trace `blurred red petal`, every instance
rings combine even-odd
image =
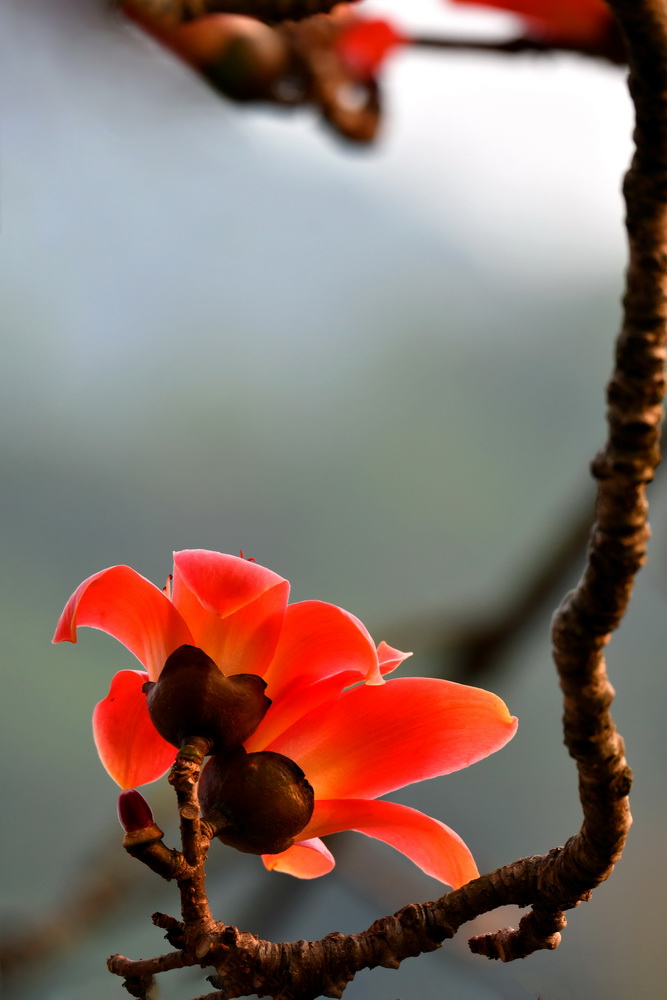
[[[286,873],[302,879],[312,879],[326,874],[333,869],[335,862],[332,854],[320,840],[315,838],[299,842],[280,854],[262,856],[262,860],[268,870]]]
[[[389,22],[383,19],[374,20],[356,20],[343,30],[337,39],[335,44],[339,57],[353,73],[361,78],[370,78],[375,76],[389,54],[396,48],[406,43],[407,37]]]
[[[114,674],[108,696],[96,706],[93,716],[93,729],[96,746],[103,764],[114,781],[123,789],[131,789],[158,779],[170,768],[176,758],[176,749],[159,736],[150,720],[142,687],[149,675],[140,671],[124,670]]]
[[[515,733],[517,724],[500,698],[489,692],[439,679],[410,678],[389,681],[381,687],[356,686],[308,713],[265,748],[288,755],[303,769],[318,799],[347,798],[374,798],[409,784],[464,768],[504,746]]]
[[[490,7],[506,11],[525,18],[539,29],[539,33],[546,37],[574,43],[591,43],[604,36],[613,19],[609,8],[603,0],[453,0],[466,5]]]
[[[172,601],[187,623],[193,636],[193,644],[204,650],[218,665],[225,674],[248,672],[263,675],[273,657],[287,607],[289,584],[280,576],[254,562],[238,557],[205,550],[186,550],[175,553]]]
[[[414,809],[391,802],[353,799],[316,801],[314,815],[305,832],[318,836],[353,830],[387,843],[405,855],[429,875],[455,888],[465,884],[479,875],[471,853],[461,838],[452,830],[441,822]]]
[[[93,575],[83,582],[70,598],[58,622],[53,642],[69,641],[76,644],[78,626],[87,626],[99,629],[115,637],[131,651],[148,671],[152,680],[156,680],[168,656],[182,644],[193,644],[193,638],[187,626],[166,595],[149,581],[128,566],[115,566]]]

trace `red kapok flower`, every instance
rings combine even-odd
[[[515,734],[516,723],[501,700],[487,691],[436,679],[383,680],[408,656],[382,642],[377,647],[360,621],[339,607],[314,600],[287,605],[289,583],[272,571],[238,557],[202,550],[186,550],[175,554],[173,579],[164,592],[128,567],[120,566],[101,571],[84,581],[67,602],[53,640],[76,642],[78,625],[94,626],[118,638],[136,655],[146,671],[122,670],[114,676],[109,694],[94,710],[94,734],[100,757],[114,780],[125,790],[155,780],[172,765],[177,750],[159,735],[151,722],[142,688],[147,679],[156,682],[168,656],[183,644],[201,648],[225,674],[252,673],[264,678],[272,704],[252,736],[243,745],[248,752],[271,751],[291,759],[303,770],[315,793],[315,809],[300,841],[279,854],[263,856],[266,867],[309,879],[331,870],[334,860],[319,837],[350,828],[389,843],[433,876],[457,888],[478,874],[471,853],[458,835],[434,818],[377,797],[414,782],[459,770],[501,748]]]

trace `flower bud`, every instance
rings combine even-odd
[[[133,789],[120,792],[118,800],[118,817],[121,825],[128,834],[150,827],[154,824],[154,818],[149,804],[139,791]]]
[[[180,30],[179,40],[188,46],[186,53],[203,71],[212,84],[228,96],[241,101],[269,97],[273,83],[284,75],[289,67],[288,47],[284,38],[271,27],[253,18],[244,16],[226,15],[224,19],[216,23],[214,32],[210,19],[205,23],[192,22]],[[198,28],[198,39],[195,33]]]
[[[183,644],[169,656],[157,681],[144,684],[150,718],[160,735],[179,749],[195,736],[212,740],[211,753],[228,752],[240,746],[256,729],[272,702],[263,694],[267,684],[257,675],[249,674],[224,675],[213,660],[197,647]]]
[[[222,814],[228,824],[218,828],[216,836],[224,843],[246,853],[259,854],[273,854],[282,852],[291,846],[310,820],[314,806],[314,793],[302,770],[290,758],[272,751],[247,753],[242,748],[232,755],[213,755],[202,772],[199,787],[200,800],[204,814],[215,812]]]

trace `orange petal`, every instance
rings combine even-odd
[[[358,619],[337,606],[319,601],[305,601],[290,605],[287,609],[277,648],[272,663],[265,675],[269,697],[276,700],[295,689],[343,672],[357,674],[356,680],[376,680],[382,684],[377,652],[370,634]]]
[[[304,716],[339,695],[343,689],[358,682],[360,677],[353,671],[338,674],[316,683],[305,686],[293,686],[284,697],[275,698],[269,685],[266,694],[274,699],[272,704],[256,730],[243,745],[248,752],[264,750]]]
[[[177,591],[183,585],[209,611],[224,618],[247,605],[272,588],[286,582],[282,577],[257,563],[241,557],[208,550],[197,549],[174,552],[173,602],[178,606],[181,598]]]
[[[370,635],[359,620],[339,607],[322,602],[309,601],[290,605],[287,610],[275,657],[264,677],[268,684],[267,695],[274,701],[257,730],[244,745],[249,752],[264,749],[301,718],[338,695],[345,689],[363,680],[370,685],[384,684],[383,674],[395,669],[409,655],[380,642],[376,650]]]
[[[439,821],[411,808],[391,802],[353,799],[316,801],[314,814],[305,832],[318,837],[351,829],[387,843],[408,857],[426,873],[456,889],[478,876],[478,871],[470,851],[458,834]]]
[[[193,642],[207,653],[226,674],[245,672],[263,675],[273,656],[284,617],[289,591],[289,583],[268,569],[239,557],[203,550],[185,550],[174,554],[173,603],[187,623],[194,638]]]
[[[269,855],[263,855],[262,859],[267,869],[286,873],[302,879],[311,879],[326,874],[333,869],[335,862],[333,856],[320,839],[315,838],[296,843],[287,850],[279,854]]]
[[[288,755],[303,769],[318,799],[347,798],[375,798],[411,783],[464,768],[504,746],[515,733],[517,724],[500,698],[483,690],[438,679],[409,678],[389,681],[381,687],[358,686],[343,692],[301,718],[265,748]]]
[[[142,687],[149,675],[141,671],[123,670],[114,675],[108,696],[96,706],[93,716],[93,729],[96,746],[103,764],[114,781],[123,789],[128,789],[151,782],[162,776],[173,765],[177,750],[159,735],[150,720]]]
[[[156,680],[168,656],[181,645],[194,643],[191,634],[178,612],[163,592],[128,566],[117,566],[102,571],[90,577],[81,584],[70,598],[58,622],[53,642],[69,641],[76,643],[78,626],[89,626],[106,632],[122,642],[139,660],[148,671],[151,679]]]

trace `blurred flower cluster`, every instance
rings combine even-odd
[[[390,19],[364,16],[362,4],[342,2],[332,7],[330,0],[322,0],[322,13],[303,17],[303,3],[294,0],[294,13],[287,2],[282,19],[272,21],[237,13],[215,13],[178,23],[177,18],[156,15],[153,0],[124,0],[122,7],[128,16],[203,76],[216,90],[238,101],[267,101],[285,106],[312,105],[339,135],[356,142],[370,142],[375,138],[381,121],[381,98],[378,80],[387,58],[402,47],[419,44],[438,44],[432,39],[421,41]],[[460,5],[497,8],[516,15],[522,24],[523,40],[541,47],[571,49],[617,62],[624,61],[624,48],[616,25],[605,0],[451,0]],[[456,48],[458,39],[450,37],[445,47]],[[159,12],[171,5],[159,4]],[[234,9],[245,9],[241,2]]]

